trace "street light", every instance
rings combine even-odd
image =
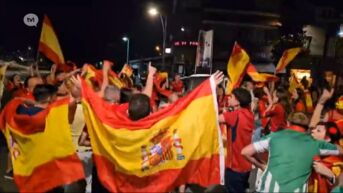
[[[183,27],[181,27],[181,31],[184,32],[185,30],[185,28]]]
[[[149,14],[153,16],[154,16],[160,13],[158,11],[156,8],[150,8],[148,11]]]
[[[121,39],[125,42],[127,42],[127,50],[126,63],[129,64],[129,45],[130,39],[126,36],[125,36]]]
[[[159,15],[161,21],[163,34],[163,38],[162,51],[162,69],[160,70],[164,70],[165,66],[165,53],[166,43],[167,27],[167,16],[163,17],[157,9],[158,8],[152,7],[148,10],[149,15],[154,16]]]

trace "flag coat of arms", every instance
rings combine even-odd
[[[56,187],[71,183],[84,178],[84,173],[82,163],[77,156],[76,151],[72,142],[71,131],[68,120],[68,106],[69,98],[57,101],[46,109],[32,116],[28,115],[20,115],[16,114],[16,109],[23,102],[18,99],[12,100],[4,109],[1,115],[0,126],[5,136],[11,154],[11,158],[13,166],[14,180],[20,192],[46,192]]]
[[[203,83],[189,94],[175,103],[138,121],[131,121],[127,115],[128,104],[110,104],[98,97],[85,81],[82,81],[82,100],[86,122],[93,151],[93,156],[100,181],[110,192],[167,192],[178,186],[187,183],[192,183],[207,186],[214,184],[223,184],[224,170],[224,154],[220,128],[217,119],[217,106],[214,81],[209,79]]]

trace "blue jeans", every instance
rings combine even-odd
[[[245,193],[246,191],[249,187],[249,178],[250,172],[240,173],[241,172],[236,172],[230,169],[226,169],[225,174],[225,187],[227,192],[230,193]]]

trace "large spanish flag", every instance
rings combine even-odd
[[[276,76],[271,74],[265,73],[260,73],[256,70],[255,66],[251,63],[249,63],[247,69],[247,73],[251,78],[253,81],[258,82],[276,81],[280,80],[278,79],[280,78]]]
[[[55,32],[53,28],[52,24],[49,18],[45,15],[44,14],[44,18],[40,38],[38,51],[43,53],[46,57],[56,64],[57,64],[59,69],[63,70],[65,63],[64,57]]]
[[[86,82],[82,80],[82,101],[84,108],[85,118],[93,151],[94,160],[101,183],[111,192],[167,192],[178,186],[187,183],[194,183],[203,186],[208,186],[212,184],[223,184],[224,168],[224,158],[221,134],[217,119],[217,106],[214,81],[212,79],[206,81],[186,96],[169,106],[138,121],[131,121],[127,115],[128,105],[112,105],[99,98],[93,90],[89,88]]]
[[[245,74],[247,66],[248,66],[250,60],[249,56],[244,49],[242,49],[240,45],[236,42],[235,42],[229,61],[227,65],[227,70],[230,81],[230,82],[227,87],[227,93],[231,93],[233,89],[239,87],[240,84]]]
[[[285,50],[283,53],[283,54],[278,63],[275,71],[277,73],[279,73],[284,70],[289,63],[299,54],[302,49],[300,48],[290,48],[292,49]]]
[[[72,142],[71,131],[68,120],[68,105],[69,99],[60,100],[54,103],[48,108],[33,116],[16,114],[16,110],[22,101],[18,99],[14,99],[6,106],[1,115],[0,126],[5,136],[12,158],[14,176],[14,180],[20,192],[45,192],[59,186],[71,183],[84,178],[84,173],[82,163],[77,156],[76,151]]]

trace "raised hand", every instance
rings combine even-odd
[[[51,67],[51,73],[56,73],[57,69],[57,65],[55,64],[54,63]]]
[[[324,103],[332,97],[334,92],[334,89],[330,89],[332,90],[330,91],[326,89],[324,89],[319,101],[320,103]]]
[[[151,61],[150,63],[149,61],[148,70],[149,75],[153,76],[155,74],[157,70],[156,68],[151,65]]]
[[[217,71],[213,74],[212,75],[213,77],[216,85],[219,85],[224,80],[224,76],[223,72],[219,71]]]

